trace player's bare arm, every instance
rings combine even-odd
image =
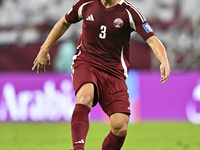
[[[149,46],[150,46],[158,60],[159,60],[161,64],[160,67],[161,75],[162,79],[160,81],[164,84],[168,79],[171,72],[167,56],[165,48],[161,42],[156,36],[153,36],[151,37],[146,41]]]
[[[46,71],[45,66],[46,64],[50,65],[50,57],[49,52],[54,43],[61,37],[70,26],[71,24],[66,21],[65,17],[62,17],[55,25],[45,41],[41,47],[39,52],[35,60],[34,61],[34,67],[33,65],[32,70],[35,70],[37,67],[37,73],[40,73],[41,69],[44,73]]]

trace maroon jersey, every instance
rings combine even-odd
[[[132,3],[127,0],[122,0],[116,5],[110,8],[106,8],[102,3],[101,0],[78,0],[73,6],[71,10],[65,15],[67,22],[71,23],[75,23],[83,19],[82,33],[80,36],[77,46],[77,49],[80,50],[78,55],[83,53],[88,57],[81,60],[89,63],[94,67],[103,70],[108,73],[118,77],[126,78],[128,76],[128,72],[130,63],[129,52],[129,48],[130,32],[136,31],[145,40],[154,35],[155,35],[154,30],[151,28],[146,19],[140,11]],[[77,54],[74,58],[78,59]]]

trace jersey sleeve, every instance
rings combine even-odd
[[[71,9],[67,14],[66,12],[65,19],[68,20],[66,21],[70,23],[74,23],[78,22],[83,19],[82,11],[84,6],[85,5],[92,2],[92,0],[77,0],[74,4]]]
[[[136,31],[145,41],[152,36],[155,35],[155,31],[154,30],[149,24],[145,17],[139,9],[134,6],[131,6],[129,10],[130,10],[129,15],[130,24],[132,29]]]

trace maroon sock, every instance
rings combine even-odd
[[[103,144],[102,145],[102,150],[120,150],[124,142],[126,136],[122,137],[118,136],[114,134],[110,131],[110,132],[104,140]]]
[[[89,129],[89,122],[88,115],[90,111],[90,108],[88,106],[81,104],[76,104],[74,109],[71,121],[71,132],[72,136],[73,148],[75,150],[84,150],[85,142],[86,137]]]

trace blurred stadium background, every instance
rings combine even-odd
[[[75,102],[74,92],[71,81],[71,58],[75,51],[77,40],[81,31],[81,23],[72,26],[54,46],[50,52],[51,56],[51,65],[47,67],[47,72],[39,74],[31,71],[32,65],[41,45],[56,22],[69,11],[75,0],[0,0],[0,136],[0,150],[37,150],[35,149],[61,150],[72,148],[71,144],[69,123]],[[145,15],[147,19],[154,29],[157,35],[166,47],[169,58],[172,73],[167,83],[163,85],[159,82],[160,78],[159,69],[159,63],[145,42],[135,33],[132,34],[130,44],[131,69],[127,82],[129,89],[132,113],[130,121],[129,133],[123,149],[130,150],[134,149],[141,150],[177,150],[181,149],[200,150],[200,37],[200,0],[131,0]],[[92,121],[86,148],[90,150],[100,149],[101,143],[109,130],[108,119],[98,105],[91,110],[90,118]],[[95,127],[99,129],[97,133]]]

